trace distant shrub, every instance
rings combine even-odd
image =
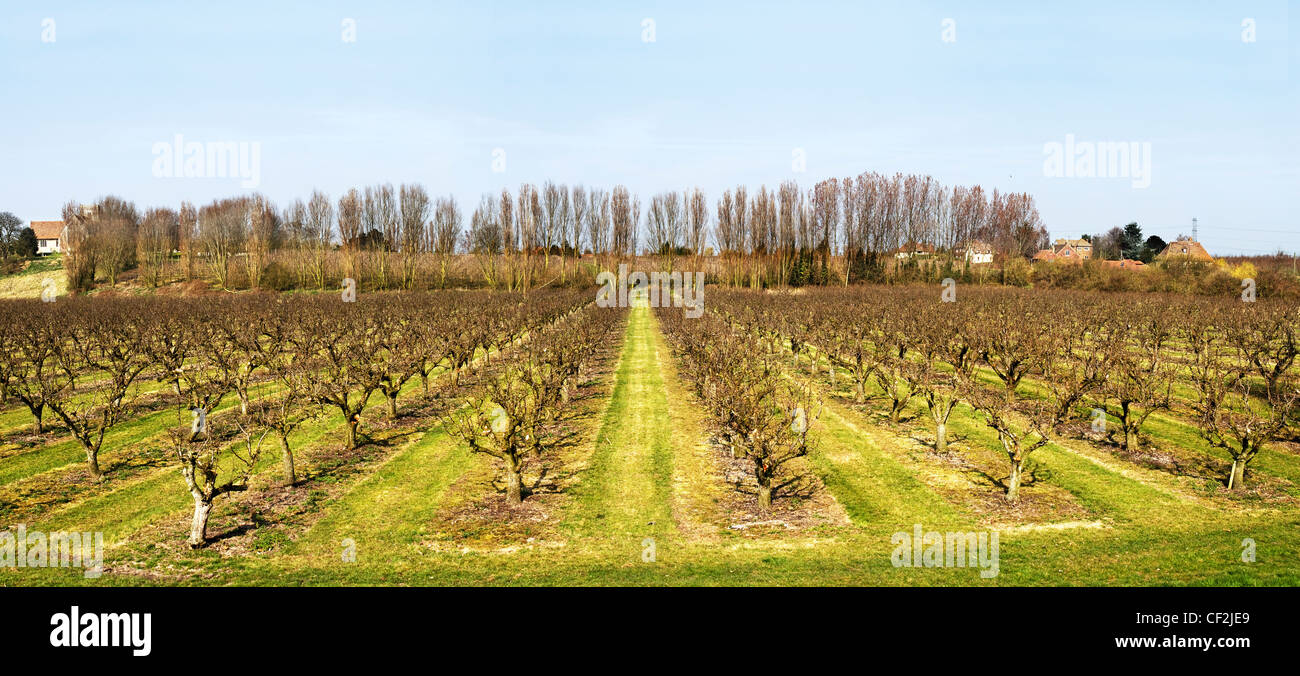
[[[23,269],[25,261],[21,256],[15,255],[5,256],[0,263],[0,275],[6,276],[18,273]]]
[[[295,285],[295,278],[293,272],[276,260],[267,265],[263,272],[260,282],[262,288],[269,290],[280,291],[285,291],[292,290]]]
[[[1258,272],[1256,279],[1258,293],[1263,297],[1275,298],[1300,299],[1300,279],[1294,275],[1271,269],[1265,269]]]
[[[1009,286],[1024,287],[1029,287],[1033,273],[1033,269],[1027,260],[1020,258],[1012,258],[1004,266],[1002,271],[1003,283]]]

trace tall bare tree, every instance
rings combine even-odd
[[[344,257],[346,269],[344,274],[354,279],[359,278],[358,261],[359,250],[362,239],[362,219],[363,203],[361,195],[356,188],[352,188],[339,200],[337,217],[340,241],[340,247]]]
[[[436,199],[434,210],[433,226],[431,230],[432,236],[432,250],[438,258],[439,270],[439,287],[444,289],[446,285],[448,265],[455,253],[456,244],[459,238],[462,225],[462,215],[459,207],[453,196]]]
[[[675,260],[681,246],[682,234],[684,228],[682,199],[674,190],[653,196],[647,212],[647,230],[650,253],[660,258],[670,273],[674,268]]]
[[[140,263],[144,277],[153,288],[158,287],[166,273],[166,266],[171,257],[171,253],[178,245],[179,217],[174,210],[162,208],[155,208],[147,211],[141,223],[137,244],[137,258]]]
[[[707,240],[709,213],[707,200],[704,194],[698,187],[689,192],[687,199],[687,216],[688,222],[687,243],[693,257],[692,266],[694,271],[701,271],[699,257],[703,255]]]
[[[611,209],[610,198],[607,192],[602,189],[592,189],[590,193],[585,226],[589,243],[598,269],[606,269],[600,260],[609,253],[611,230]]]
[[[314,190],[307,204],[305,229],[308,236],[312,262],[312,275],[318,289],[325,289],[327,271],[326,270],[327,259],[334,237],[334,210],[328,195]]]
[[[413,286],[416,275],[416,264],[419,255],[424,249],[427,225],[430,212],[430,198],[424,187],[418,184],[400,186],[400,244],[402,267],[402,288],[409,289]],[[442,273],[445,280],[445,265]]]

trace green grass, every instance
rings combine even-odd
[[[928,525],[970,525],[970,519],[933,492],[897,461],[881,450],[880,444],[887,441],[850,421],[837,405],[828,404],[822,416],[823,432],[818,449],[810,456],[821,478],[856,524],[865,526],[875,523],[891,523],[905,529],[918,522]]]
[[[673,450],[665,388],[659,366],[652,327],[654,320],[648,308],[633,309],[611,400],[597,437],[595,457],[575,492],[577,504],[566,520],[567,527],[587,537],[619,537],[629,540],[645,537],[663,537],[673,526],[670,502]]]

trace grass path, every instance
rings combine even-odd
[[[631,311],[611,400],[597,437],[595,453],[575,492],[575,502],[566,518],[565,527],[578,536],[607,536],[639,541],[645,537],[661,538],[676,532],[672,510],[672,480],[674,461],[673,429],[669,419],[666,391],[661,365],[658,333],[651,310],[639,306]]]
[[[906,527],[919,521],[929,526],[971,524],[970,516],[958,510],[919,480],[912,472],[882,450],[882,444],[893,443],[878,430],[861,428],[844,415],[838,402],[825,401],[821,421],[824,430],[818,451],[812,454],[812,460],[824,482],[844,507],[855,524],[890,522]]]
[[[342,544],[347,538],[355,542],[358,560],[381,557],[397,558],[418,553],[418,544],[425,532],[423,524],[430,522],[442,505],[452,483],[478,461],[440,428],[433,428],[392,457],[340,499],[331,505],[328,513],[282,554],[280,564],[320,566],[341,561]]]
[[[673,516],[682,535],[689,540],[714,540],[727,519],[723,505],[732,489],[725,481],[725,470],[721,465],[711,444],[701,403],[693,397],[677,370],[676,362],[656,319],[653,340],[665,388],[667,409],[674,447],[672,484]]]

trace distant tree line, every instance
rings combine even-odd
[[[985,191],[980,186],[947,188],[928,176],[864,173],[856,177],[824,180],[806,191],[790,180],[775,189],[738,187],[725,191],[713,205],[699,188],[657,193],[646,202],[623,185],[609,190],[547,182],[484,195],[468,217],[453,197],[431,197],[423,186],[385,184],[351,189],[336,200],[319,191],[280,208],[259,194],[220,199],[208,204],[139,210],[133,203],[110,195],[88,206],[72,201],[64,207],[66,266],[70,290],[88,290],[98,279],[116,286],[123,272],[134,269],[149,286],[203,277],[221,288],[327,288],[349,278],[368,289],[403,289],[471,285],[517,290],[548,284],[589,283],[596,273],[640,256],[670,270],[683,264],[708,273],[714,282],[753,287],[848,283],[883,279],[889,251],[909,242],[952,250],[979,239],[1005,254],[1028,255],[1048,238],[1031,195]]]

